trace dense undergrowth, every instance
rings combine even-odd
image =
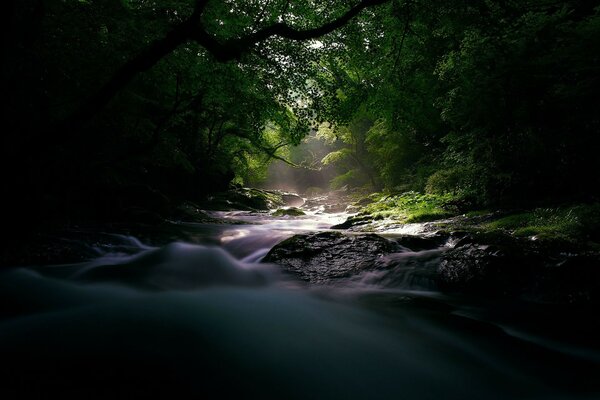
[[[530,237],[538,239],[556,239],[572,241],[588,241],[597,242],[600,238],[600,204],[581,204],[572,206],[549,208],[537,208],[530,210],[511,214],[491,221],[483,225],[484,229],[504,231],[518,237]]]
[[[581,204],[551,207],[542,207],[518,210],[503,210],[495,212],[487,210],[473,210],[466,212],[459,207],[460,199],[450,194],[441,195],[420,193],[411,191],[400,194],[386,194],[376,193],[361,202],[372,201],[360,209],[355,219],[363,221],[367,219],[377,220],[388,219],[395,223],[409,223],[437,221],[453,217],[460,217],[460,223],[450,224],[449,227],[458,226],[464,230],[491,233],[508,234],[512,236],[540,240],[556,240],[595,246],[600,242],[600,203]]]
[[[370,198],[375,201],[367,205],[361,210],[360,214],[369,214],[375,219],[389,218],[406,223],[421,222],[430,221],[452,216],[457,214],[456,209],[450,205],[453,199],[452,195],[448,194],[443,195],[427,194],[423,194],[413,191],[400,194],[392,195],[373,194]]]

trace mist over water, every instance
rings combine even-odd
[[[122,244],[139,248],[135,254],[121,251],[106,251],[90,263],[15,269],[0,274],[0,349],[3,398],[28,397],[48,398],[50,393],[67,398],[126,398],[150,396],[195,397],[235,396],[244,398],[329,399],[505,399],[509,398],[556,399],[593,398],[600,386],[597,380],[598,362],[524,340],[481,318],[469,318],[469,309],[437,292],[427,276],[428,268],[434,268],[444,248],[418,252],[406,251],[388,256],[396,268],[387,271],[354,276],[336,286],[308,287],[281,273],[276,266],[259,263],[270,247],[293,234],[324,229],[344,219],[343,214],[275,218],[247,213],[231,213],[219,215],[253,222],[247,225],[195,225],[217,245],[174,243],[155,249],[131,238],[121,237]]]

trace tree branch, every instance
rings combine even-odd
[[[284,22],[277,23],[238,39],[232,39],[223,43],[213,47],[213,43],[206,43],[215,50],[211,50],[205,46],[215,57],[218,61],[225,62],[240,58],[253,45],[264,41],[274,36],[276,36],[286,39],[301,41],[319,38],[340,28],[345,25],[362,11],[366,8],[382,4],[390,0],[363,0],[353,7],[344,14],[336,19],[316,28],[302,30],[296,29]],[[199,36],[197,42],[204,46],[203,38]]]
[[[189,41],[195,41],[213,55],[217,61],[224,62],[238,59],[255,44],[274,36],[295,40],[306,40],[318,38],[335,30],[345,25],[365,8],[382,4],[390,0],[362,0],[338,18],[319,27],[305,30],[298,30],[285,23],[277,23],[241,38],[231,40],[221,43],[212,35],[206,31],[200,20],[209,0],[196,0],[193,13],[188,19],[173,28],[165,37],[153,42],[116,71],[107,83],[88,99],[72,114],[56,126],[52,135],[47,135],[48,143],[63,142],[71,138],[74,134],[84,123],[92,118],[101,110],[127,85],[140,73],[149,69],[181,45]]]

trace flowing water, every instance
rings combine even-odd
[[[181,224],[186,230],[196,232],[194,243],[173,243],[156,249],[130,237],[114,235],[115,246],[98,250],[98,258],[87,263],[12,269],[0,274],[0,369],[2,398],[127,398],[152,397],[190,398],[365,399],[600,399],[600,351],[587,331],[590,316],[562,316],[557,310],[452,297],[437,292],[428,277],[447,247],[417,252],[408,250],[388,256],[395,265],[393,271],[366,273],[327,287],[311,287],[281,273],[277,267],[259,262],[274,244],[294,234],[322,230],[345,219],[345,214],[312,214],[297,218],[274,218],[265,213],[229,212],[217,215],[247,222],[243,224]]]

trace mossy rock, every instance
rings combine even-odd
[[[212,195],[204,202],[201,205],[203,209],[214,210],[226,210],[267,211],[274,208],[282,206],[286,204],[281,194],[273,191],[251,188],[234,188],[228,191]]]
[[[281,208],[276,210],[272,215],[276,217],[289,216],[301,216],[305,215],[304,211],[298,208],[294,207],[289,207],[291,208]]]

